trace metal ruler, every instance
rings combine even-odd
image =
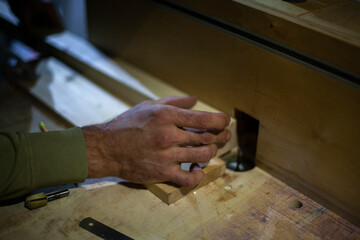
[[[99,222],[94,219],[90,217],[87,217],[80,222],[79,226],[84,229],[96,235],[101,238],[108,240],[131,240],[133,239]]]

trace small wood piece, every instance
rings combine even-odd
[[[170,204],[175,202],[190,193],[215,180],[219,177],[223,175],[225,171],[225,162],[218,158],[213,158],[210,162],[208,166],[207,166],[202,170],[205,172],[205,176],[203,180],[199,184],[194,187],[182,187],[167,183],[146,184],[145,186],[149,189],[148,190],[154,194],[165,203]]]

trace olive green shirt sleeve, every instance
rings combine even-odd
[[[81,128],[77,127],[66,130],[41,133],[32,133],[28,134],[22,133],[0,133],[0,200],[5,200],[21,196],[35,189],[49,186],[79,182],[85,181],[87,174],[87,161],[86,148],[83,135]]]

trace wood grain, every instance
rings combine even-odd
[[[33,95],[58,114],[67,120],[75,126],[83,126],[108,121],[131,107],[99,87],[78,73],[54,58],[49,58],[41,62],[37,69],[40,77],[34,85],[20,81],[19,83]]]
[[[322,60],[331,64],[355,73],[359,75],[360,71],[359,65],[357,64],[360,60],[360,34],[359,30],[360,22],[359,12],[360,4],[358,1],[348,0],[334,0],[330,1],[308,0],[304,3],[291,3],[280,0],[269,1],[261,0],[256,1],[250,0],[239,0],[235,1],[227,0],[201,0],[197,1],[185,0],[170,1],[172,2],[183,5],[192,9],[235,25],[264,36]],[[90,36],[92,39],[91,32],[92,26],[90,26]]]
[[[135,239],[266,239],[358,239],[360,235],[360,229],[356,227],[334,213],[272,177],[258,167],[246,173],[237,173],[227,170],[224,176],[196,191],[196,194],[190,194],[171,205],[166,204],[140,185],[120,184],[91,190],[79,189],[70,189],[70,196],[49,203],[46,207],[30,211],[23,207],[22,203],[6,207],[0,207],[0,239],[39,239],[39,237],[46,239],[98,239],[97,237],[82,229],[78,225],[81,220],[87,217],[91,217]],[[291,203],[297,200],[304,205],[300,208],[291,208]],[[224,186],[231,186],[231,190],[225,190]]]
[[[331,77],[266,51],[171,11],[140,1],[133,1],[127,5],[122,5],[116,16],[111,14],[113,5],[89,5],[90,15],[92,6],[97,6],[96,14],[104,17],[95,21],[90,20],[93,31],[90,36],[96,43],[117,54],[126,60],[155,75],[174,86],[200,98],[209,104],[229,114],[233,114],[234,107],[260,120],[257,155],[257,162],[279,173],[285,171],[289,174],[284,180],[302,190],[313,189],[310,195],[320,201],[360,225],[360,192],[357,187],[360,180],[360,151],[356,144],[360,142],[360,103],[360,91],[358,87],[354,87]],[[107,28],[107,21],[120,23]],[[348,52],[349,56],[360,56]],[[127,13],[121,14],[121,8]]]

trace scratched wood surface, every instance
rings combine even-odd
[[[140,185],[120,184],[91,190],[79,189],[71,189],[69,197],[50,202],[46,207],[31,211],[25,209],[22,203],[6,207],[0,207],[0,239],[65,239],[99,239],[78,226],[79,222],[86,217],[91,217],[135,239],[287,239],[360,239],[360,229],[351,224],[342,218],[281,182],[272,177],[258,167],[246,173],[237,173],[227,170],[224,176],[181,199],[172,205],[166,204]],[[301,208],[295,208],[290,204],[294,201],[299,201],[303,204]]]

